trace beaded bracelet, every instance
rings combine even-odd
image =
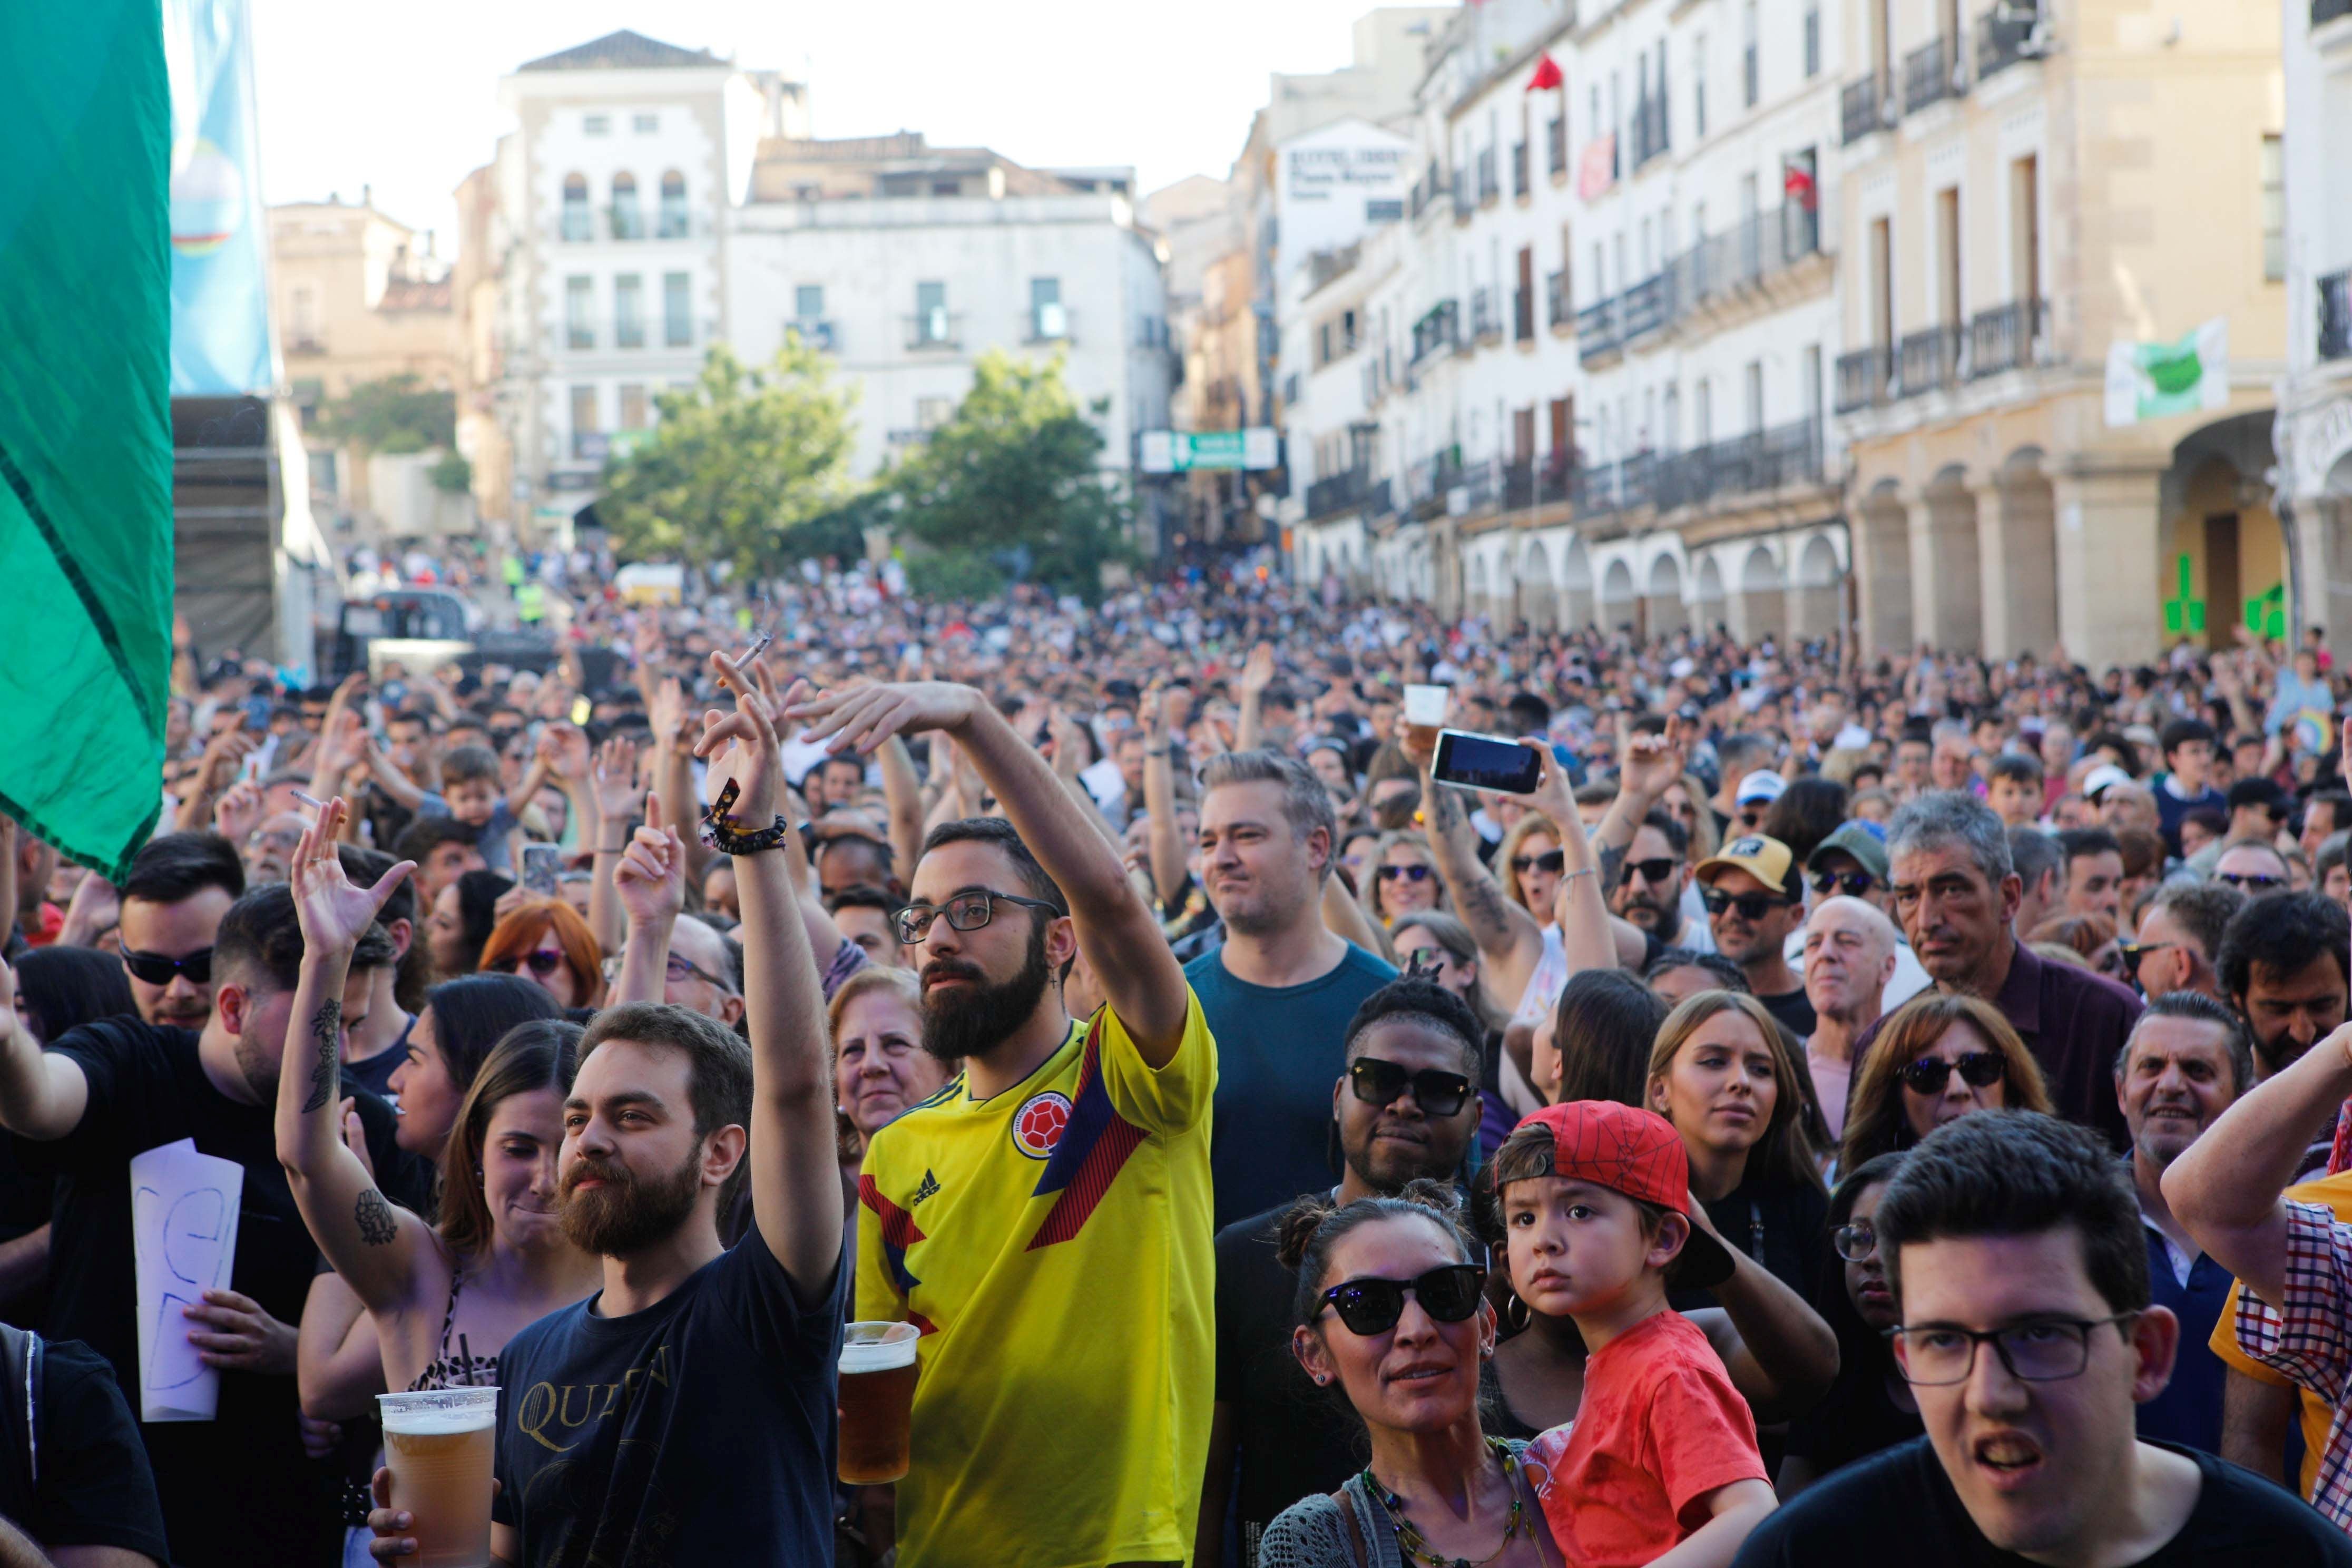
[[[749,831],[739,831],[730,825],[730,813],[739,795],[738,782],[730,778],[717,799],[703,812],[698,836],[705,846],[730,857],[744,856],[776,848],[784,842],[788,830],[788,820],[780,814],[770,826]]]

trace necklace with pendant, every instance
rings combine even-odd
[[[1489,1437],[1486,1444],[1501,1461],[1513,1496],[1501,1542],[1492,1552],[1475,1562],[1463,1557],[1448,1558],[1432,1550],[1421,1531],[1402,1514],[1403,1501],[1400,1495],[1381,1485],[1368,1465],[1361,1477],[1368,1493],[1379,1503],[1406,1559],[1433,1568],[1481,1568],[1500,1557],[1520,1532],[1525,1521],[1523,1489],[1517,1485],[1518,1463],[1504,1441]]]

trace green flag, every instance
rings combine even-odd
[[[170,263],[167,190],[170,112],[159,7],[154,0],[83,0],[73,5],[0,5],[0,101],[7,105],[12,147],[0,163],[0,808],[74,858],[118,879],[160,816],[163,737],[171,650],[173,552],[168,381]]]

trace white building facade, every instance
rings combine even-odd
[[[2352,629],[2352,0],[2284,0],[2284,79],[2289,134],[2283,138],[2288,375],[2280,391],[2274,444],[2296,568],[2299,623],[2328,627],[2332,642]]]

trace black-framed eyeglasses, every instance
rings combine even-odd
[[[1391,1104],[1409,1089],[1421,1110],[1429,1116],[1444,1117],[1458,1113],[1472,1093],[1472,1081],[1465,1075],[1436,1069],[1410,1070],[1400,1065],[1370,1057],[1360,1057],[1349,1065],[1348,1073],[1352,1091],[1359,1100],[1377,1106]]]
[[[1851,1262],[1861,1262],[1874,1256],[1877,1248],[1877,1240],[1873,1224],[1865,1219],[1837,1227],[1832,1236],[1833,1246],[1840,1258]]]
[[[1523,875],[1532,869],[1555,874],[1561,872],[1564,868],[1564,852],[1558,848],[1532,856],[1514,856],[1509,864],[1515,872]]]
[[[1717,916],[1735,908],[1741,919],[1750,921],[1761,921],[1774,909],[1784,907],[1795,901],[1783,896],[1752,892],[1735,895],[1710,889],[1702,894],[1703,904],[1709,916]]]
[[[494,971],[512,974],[528,966],[531,973],[543,979],[552,974],[565,961],[565,954],[555,950],[535,950],[526,953],[513,954],[499,960],[487,967]]]
[[[1006,903],[1042,911],[1050,918],[1060,917],[1062,910],[1044,900],[986,889],[975,889],[954,894],[944,905],[911,904],[901,909],[894,919],[900,944],[910,947],[923,942],[935,920],[944,913],[952,931],[970,931],[985,927],[992,920],[994,904]]]
[[[2124,973],[2137,983],[2141,961],[2147,954],[2168,950],[2179,944],[2169,942],[2121,942],[2116,944]]]
[[[1815,891],[1825,898],[1840,893],[1849,897],[1863,898],[1876,883],[1876,879],[1864,871],[1835,872],[1824,870],[1814,874],[1811,879]]]
[[[124,949],[119,953],[124,968],[135,978],[147,984],[162,986],[170,984],[175,976],[184,975],[194,985],[210,983],[214,947],[207,946],[179,957],[137,950]]]
[[[1433,873],[1429,866],[1418,863],[1408,865],[1381,865],[1375,874],[1380,880],[1391,881],[1402,879],[1416,882],[1426,880]]]
[[[1637,873],[1645,881],[1654,886],[1664,883],[1672,875],[1677,862],[1673,857],[1625,861],[1620,871],[1621,886],[1630,886]]]
[[[1933,1056],[1920,1058],[1906,1066],[1902,1072],[1904,1086],[1925,1097],[1942,1093],[1955,1070],[1966,1084],[1975,1088],[1987,1088],[2004,1079],[2007,1070],[2007,1059],[1998,1052],[1966,1052],[1955,1061]]]
[[[667,980],[675,983],[683,983],[690,978],[701,979],[723,992],[732,993],[734,988],[729,982],[703,969],[674,952],[667,955],[665,972]]]
[[[2130,1321],[2141,1314],[2132,1310],[2098,1320],[2041,1320],[1987,1331],[1947,1325],[1894,1328],[1884,1331],[1896,1350],[1897,1367],[1907,1383],[1924,1386],[1948,1386],[1965,1382],[1971,1375],[1979,1345],[1990,1342],[2011,1377],[2029,1382],[2063,1381],[2080,1375],[2087,1365],[2089,1335],[2095,1329]]]
[[[2260,874],[2215,872],[2215,879],[2254,896],[2285,888],[2290,884],[2287,877]]]
[[[1437,1267],[1413,1279],[1402,1280],[1368,1277],[1345,1281],[1322,1294],[1317,1314],[1319,1318],[1322,1306],[1330,1308],[1351,1332],[1362,1337],[1392,1331],[1401,1318],[1407,1291],[1412,1293],[1433,1321],[1450,1323],[1463,1321],[1475,1314],[1481,1301],[1486,1270],[1474,1263]]]

